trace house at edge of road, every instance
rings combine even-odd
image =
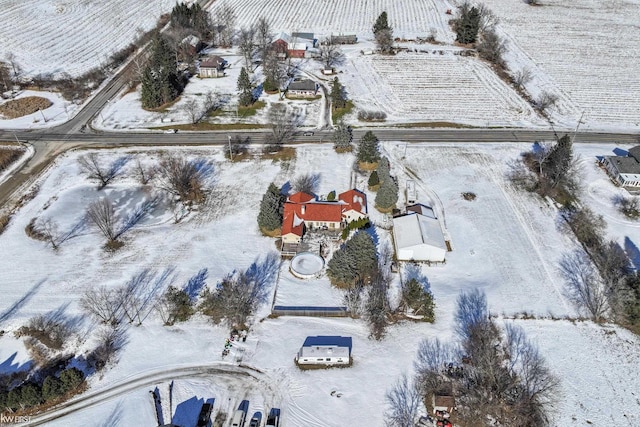
[[[604,156],[600,161],[614,181],[619,185],[625,188],[632,193],[636,193],[640,192],[640,145],[630,148],[628,156]]]
[[[302,240],[306,230],[322,230],[339,232],[347,223],[367,217],[368,213],[366,195],[358,189],[351,189],[339,194],[337,201],[318,201],[315,196],[301,192],[297,192],[289,196],[283,206],[282,245],[298,245]]]
[[[393,218],[393,234],[396,256],[399,261],[440,262],[444,262],[446,253],[448,249],[446,243],[439,220],[436,218],[432,209],[424,205],[419,204],[407,207],[407,213]]]
[[[339,336],[308,336],[305,340],[295,359],[298,365],[350,365],[352,361],[352,338]]]

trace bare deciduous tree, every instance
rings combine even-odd
[[[134,174],[137,180],[141,185],[145,185],[149,184],[154,177],[154,168],[150,167],[146,167],[137,158],[134,170]]]
[[[530,68],[526,67],[518,71],[513,75],[513,82],[518,88],[522,88],[533,79],[533,74]]]
[[[158,183],[159,187],[176,197],[183,203],[187,205],[200,203],[205,200],[206,186],[214,171],[214,167],[212,162],[204,159],[199,159],[187,160],[183,157],[172,154],[161,161],[157,169],[158,175]]]
[[[118,237],[118,230],[117,232],[118,221],[112,204],[109,199],[105,197],[91,203],[87,209],[87,214],[90,219],[109,242],[115,242]]]
[[[98,181],[99,185],[98,189],[102,189],[108,185],[112,180],[122,173],[124,167],[129,160],[128,156],[125,156],[118,158],[108,165],[102,165],[99,160],[97,152],[91,152],[91,153],[78,157],[78,163],[81,170],[91,179]]]
[[[385,394],[388,409],[385,413],[386,426],[393,427],[414,427],[421,401],[421,396],[419,390],[410,380],[404,372],[392,389]]]
[[[298,118],[293,112],[288,109],[287,105],[283,104],[272,104],[269,110],[268,116],[271,132],[265,138],[265,149],[272,152],[281,150],[283,144],[289,143],[293,140],[298,124]]]
[[[600,321],[604,319],[608,311],[607,297],[601,280],[598,274],[594,269],[590,259],[584,251],[577,250],[569,254],[565,254],[560,262],[560,270],[565,280],[567,294],[580,310],[584,310],[596,321]]]
[[[117,327],[102,328],[96,333],[98,345],[92,350],[87,357],[88,364],[93,367],[96,371],[100,371],[106,367],[111,362],[113,362],[118,351],[122,349],[126,343],[126,338],[125,329],[120,326],[115,326]]]
[[[258,50],[258,54],[260,59],[263,63],[269,54],[273,40],[273,36],[270,23],[266,17],[260,17],[256,25],[256,45]]]
[[[33,226],[34,231],[44,238],[52,247],[54,250],[59,248],[64,243],[70,239],[79,235],[86,226],[86,219],[83,217],[68,230],[64,231],[60,230],[59,224],[54,220],[50,218],[36,221]]]
[[[319,49],[319,56],[315,59],[323,65],[325,69],[330,69],[336,66],[344,64],[346,58],[340,46],[335,44],[331,44],[328,37],[321,45]]]
[[[191,123],[196,124],[205,119],[210,112],[220,107],[221,103],[221,99],[218,93],[209,90],[205,95],[203,99],[199,100],[195,98],[191,98],[182,105],[183,112],[184,110],[188,116]]]
[[[534,101],[534,107],[540,111],[544,112],[548,109],[553,106],[557,103],[558,99],[557,95],[551,93],[546,91],[542,91],[539,95]]]
[[[279,265],[279,256],[271,251],[262,261],[255,261],[246,271],[230,273],[217,286],[214,292],[207,291],[203,295],[202,311],[217,323],[224,320],[233,327],[245,327],[248,319],[260,305],[266,302],[270,287],[275,279]]]
[[[86,312],[100,322],[108,325],[115,326],[121,322],[122,318],[122,308],[123,302],[121,293],[114,289],[110,289],[105,286],[88,287],[80,300],[80,307]]]
[[[293,182],[293,187],[295,191],[303,192],[309,194],[315,194],[318,188],[320,181],[321,175],[318,173],[305,173],[295,178]]]
[[[219,46],[227,48],[232,46],[237,18],[234,9],[228,4],[217,9],[216,13],[213,17],[213,24],[214,34],[217,35],[217,43]]]
[[[253,68],[253,61],[256,54],[257,49],[255,38],[256,40],[256,29],[252,25],[247,28],[241,28],[238,35],[238,48],[245,61],[245,67],[247,71],[252,72]]]

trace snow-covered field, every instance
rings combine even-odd
[[[107,2],[100,0],[80,0],[76,1],[64,0],[5,0],[0,9],[0,58],[4,59],[9,52],[14,55],[16,61],[28,76],[51,74],[55,77],[65,72],[72,76],[80,75],[107,62],[110,55],[122,49],[134,40],[140,31],[147,31],[154,27],[161,14],[169,12],[175,2],[171,0],[138,1],[112,0]]]
[[[560,256],[577,245],[555,228],[556,211],[526,195],[514,192],[504,180],[507,162],[529,147],[521,144],[409,145],[404,160],[405,144],[389,142],[383,146],[402,188],[410,173],[417,185],[420,201],[441,206],[453,246],[445,265],[422,268],[430,282],[436,301],[436,324],[394,324],[383,341],[370,341],[363,320],[286,317],[268,319],[270,304],[264,304],[252,326],[246,343],[237,343],[225,360],[220,356],[227,330],[198,316],[188,322],[165,328],[154,312],[139,327],[129,326],[118,364],[90,380],[90,393],[98,393],[95,405],[50,423],[58,426],[90,424],[130,426],[154,423],[153,408],[147,392],[158,386],[165,400],[171,373],[175,370],[174,411],[181,422],[192,418],[202,402],[214,398],[214,411],[229,411],[245,398],[251,401],[249,412],[282,407],[285,426],[383,425],[384,395],[403,371],[409,373],[419,340],[425,337],[451,338],[455,296],[462,290],[480,288],[487,293],[491,312],[508,318],[535,314],[540,320],[519,320],[561,379],[562,397],[557,406],[553,425],[637,425],[640,406],[633,391],[640,389],[640,381],[634,373],[638,363],[638,338],[616,327],[550,319],[576,316],[575,310],[565,300],[556,266]],[[296,160],[282,163],[255,160],[230,164],[217,149],[180,150],[186,156],[205,156],[215,161],[214,189],[206,208],[175,225],[171,213],[159,208],[152,217],[126,237],[125,246],[112,255],[101,249],[104,239],[90,228],[55,250],[24,235],[24,228],[35,215],[56,219],[64,230],[80,217],[87,202],[108,193],[124,213],[149,194],[131,178],[122,179],[100,192],[79,173],[74,152],[61,157],[40,181],[40,193],[20,210],[0,239],[1,264],[0,275],[0,328],[7,332],[0,339],[0,362],[3,372],[24,368],[30,359],[20,340],[11,333],[32,316],[58,309],[80,325],[80,333],[69,349],[81,353],[91,348],[93,323],[82,316],[77,303],[87,285],[119,286],[145,267],[157,272],[172,267],[169,282],[180,287],[201,268],[208,268],[210,287],[233,269],[242,269],[275,249],[273,239],[260,236],[255,221],[259,200],[270,181],[282,184],[305,172],[321,173],[319,194],[346,189],[351,181],[352,155],[337,155],[329,145],[298,146]],[[354,366],[350,369],[298,371],[292,359],[307,335],[340,334],[354,337]],[[283,292],[293,298],[307,297],[309,302],[336,300],[336,291],[312,280],[294,284],[296,291]],[[146,163],[156,158],[160,150],[101,152],[103,160],[126,153]],[[233,368],[236,361],[259,370],[248,375]],[[468,190],[477,194],[476,201],[466,201],[460,195]],[[586,154],[598,151],[593,147],[578,146],[577,151]],[[389,240],[387,230],[376,229],[381,242]],[[603,185],[597,187],[611,197],[616,188]],[[601,178],[595,172],[584,179],[586,185]],[[216,368],[233,370],[223,374],[210,373]],[[375,224],[383,218],[371,208]],[[279,280],[288,281],[285,264]],[[601,145],[598,150],[611,151],[615,146]],[[129,389],[120,385],[133,380]]]
[[[448,49],[441,56],[439,48],[427,53],[400,53],[392,59],[380,55],[362,56],[356,53],[350,57],[343,74],[339,76],[350,97],[358,109],[385,112],[388,116],[384,123],[431,122],[451,122],[479,126],[510,126],[515,127],[540,126],[545,124],[530,105],[496,75],[486,64],[471,58],[455,55]]]
[[[72,102],[65,100],[61,95],[57,93],[29,90],[19,92],[15,99],[34,96],[46,98],[52,103],[50,107],[24,116],[13,119],[7,119],[0,117],[0,126],[12,129],[32,129],[57,126],[69,120],[79,110],[79,106]],[[10,100],[0,100],[0,105],[6,102],[10,102]]]
[[[542,6],[532,7],[521,1],[499,0],[482,1],[500,18],[500,27],[508,43],[510,66],[514,71],[528,66],[536,77],[528,87],[535,96],[541,89],[559,95],[559,110],[553,116],[554,121],[574,127],[584,111],[584,129],[615,128],[628,128],[640,131],[640,87],[636,77],[640,52],[640,36],[637,30],[640,2],[636,0],[616,0],[610,1],[586,0],[579,3],[566,0],[541,0]]]

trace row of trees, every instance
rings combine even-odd
[[[55,401],[66,395],[74,394],[84,382],[84,374],[76,368],[69,368],[60,372],[58,376],[52,375],[46,376],[42,382],[29,382],[21,385],[10,390],[0,390],[0,410],[9,412],[22,411],[29,409],[42,404]]]
[[[433,395],[456,396],[456,424],[484,426],[501,425],[535,427],[550,425],[549,409],[553,406],[553,400],[558,390],[559,383],[534,344],[528,340],[522,329],[512,324],[506,324],[503,329],[490,318],[485,294],[477,290],[459,294],[455,316],[457,340],[451,343],[433,339],[426,339],[421,342],[414,363],[416,373],[412,382],[405,374],[387,394],[388,410],[386,414],[390,426],[413,427],[421,401],[430,402]]]
[[[536,143],[532,150],[524,153],[519,161],[514,164],[510,176],[511,181],[519,187],[536,193],[543,197],[550,197],[563,206],[561,217],[565,229],[576,237],[583,248],[564,255],[560,263],[560,269],[565,280],[565,286],[568,297],[587,315],[597,321],[611,319],[635,329],[640,323],[640,278],[630,267],[631,262],[625,250],[616,242],[605,238],[606,221],[580,202],[580,192],[578,167],[578,159],[574,157],[571,136],[565,135],[552,144]],[[638,249],[627,248],[632,253]],[[629,246],[635,246],[629,241]]]

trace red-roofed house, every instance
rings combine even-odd
[[[288,197],[284,205],[282,231],[282,244],[299,244],[306,231],[315,229],[333,231],[340,231],[344,224],[367,216],[366,195],[358,190],[350,190],[339,195],[339,202],[317,201],[314,196],[301,192],[295,193]]]

